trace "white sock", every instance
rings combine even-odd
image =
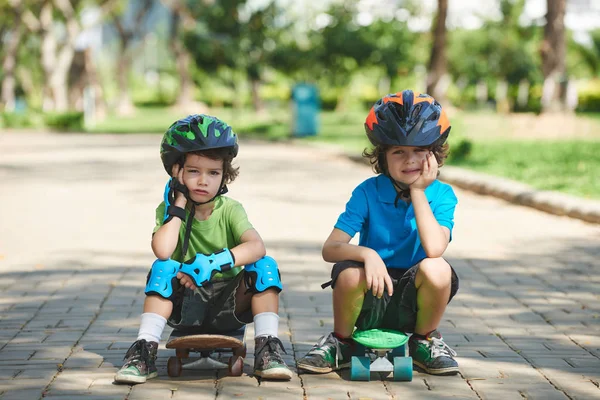
[[[141,316],[141,322],[140,326],[137,340],[145,339],[147,341],[152,341],[158,343],[160,342],[161,336],[167,321],[165,318],[158,314],[154,313],[143,313]]]
[[[254,316],[253,321],[254,321],[255,337],[264,336],[269,336],[278,337],[278,328],[279,318],[278,314],[271,312],[264,312]]]

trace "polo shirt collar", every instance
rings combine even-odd
[[[380,174],[376,179],[376,184],[378,195],[378,200],[384,203],[393,204],[396,198],[397,192],[390,178],[384,174]],[[436,180],[425,189],[426,196],[428,199],[430,195],[437,180]]]
[[[394,204],[396,197],[397,193],[393,184],[390,178],[384,174],[380,174],[376,179],[377,190],[378,194],[378,201],[385,203]]]

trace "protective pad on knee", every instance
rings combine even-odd
[[[246,276],[245,279],[246,285],[249,290],[254,293],[260,293],[271,288],[275,288],[279,293],[282,289],[282,285],[277,263],[274,259],[268,256],[265,256],[254,263],[244,266]]]
[[[206,255],[199,253],[191,259],[181,264],[180,271],[186,274],[192,278],[197,286],[202,286],[211,279],[213,275],[219,272],[225,272],[231,269],[235,264],[233,256],[229,249],[224,249],[210,255]]]
[[[164,260],[157,259],[153,264],[146,287],[145,292],[146,295],[158,295],[166,299],[171,299],[174,293],[173,286],[180,284],[176,277],[177,273],[180,269],[180,262],[170,259]]]

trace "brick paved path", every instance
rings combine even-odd
[[[149,244],[155,206],[159,203],[166,178],[158,158],[159,136],[109,136],[0,134],[0,399],[137,399],[270,398],[349,399],[433,398],[508,399],[600,399],[600,314],[599,277],[600,226],[550,215],[457,190],[459,202],[455,232],[447,256],[461,277],[461,290],[449,308],[440,328],[449,344],[459,353],[461,376],[437,377],[416,373],[411,383],[386,381],[350,382],[347,373],[322,375],[296,375],[291,382],[260,382],[248,375],[233,379],[220,373],[188,374],[173,380],[166,375],[166,362],[171,350],[159,349],[159,379],[134,387],[112,384],[112,378],[137,331],[145,276],[153,260]],[[252,221],[265,240],[269,253],[279,261],[286,289],[282,294],[280,335],[286,347],[290,365],[332,327],[330,290],[321,290],[319,285],[328,278],[329,266],[320,259],[320,248],[355,185],[372,174],[367,168],[319,150],[243,142],[239,162],[242,172],[229,193],[244,204]],[[246,361],[245,373],[251,373],[251,356]]]

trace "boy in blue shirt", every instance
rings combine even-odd
[[[366,180],[356,188],[323,247],[322,253],[325,261],[334,262],[330,281],[324,287],[331,285],[333,290],[334,331],[323,337],[298,363],[298,368],[315,373],[324,373],[349,367],[354,343],[351,337],[355,327],[361,330],[384,328],[413,333],[409,341],[409,351],[415,366],[427,373],[437,375],[450,375],[458,373],[458,364],[453,358],[457,354],[446,345],[437,329],[447,305],[458,290],[458,276],[442,256],[450,241],[457,199],[451,187],[437,180],[438,172],[448,154],[447,136],[450,130],[450,123],[440,104],[430,96],[406,90],[382,98],[374,105],[366,119],[365,129],[373,148],[364,152],[379,175]],[[360,231],[359,245],[348,243]]]

